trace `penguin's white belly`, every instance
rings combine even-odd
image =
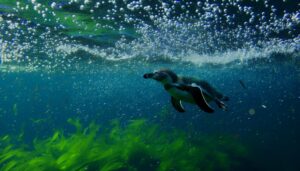
[[[181,90],[176,88],[172,88],[168,90],[168,93],[173,97],[180,100],[191,103],[195,103],[194,100],[194,99],[190,93],[186,91]]]

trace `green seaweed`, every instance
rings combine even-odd
[[[167,171],[172,170],[185,171],[204,170],[202,171],[229,170],[241,164],[238,159],[246,156],[246,148],[235,140],[229,137],[204,136],[192,137],[188,137],[184,132],[177,130],[170,132],[164,131],[158,124],[151,124],[144,120],[133,120],[126,126],[121,126],[118,120],[111,121],[111,127],[100,129],[100,126],[92,123],[85,129],[78,119],[70,119],[67,121],[76,128],[76,132],[67,134],[60,130],[55,131],[52,136],[45,139],[35,139],[32,146],[17,143],[13,143],[13,137],[6,135],[0,139],[0,170],[7,171],[21,170],[30,171],[84,171],[82,170],[94,171],[98,170],[105,171],[137,171],[141,170],[146,171],[150,170]]]

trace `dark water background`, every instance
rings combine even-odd
[[[24,130],[24,140],[29,142],[35,137],[49,137],[56,128],[63,128],[71,131],[72,129],[65,121],[71,117],[79,117],[86,124],[93,120],[102,125],[108,124],[111,119],[118,118],[125,123],[129,120],[141,118],[146,118],[155,123],[159,123],[167,127],[173,127],[195,133],[202,132],[209,134],[227,134],[236,136],[241,141],[249,146],[253,167],[262,170],[299,170],[299,136],[298,132],[299,128],[299,68],[293,63],[282,64],[277,62],[255,66],[247,65],[228,67],[195,67],[188,65],[166,64],[148,64],[144,67],[129,67],[127,63],[116,66],[98,66],[89,72],[67,73],[53,73],[49,74],[41,72],[29,73],[1,73],[1,114],[0,118],[1,124],[1,134],[18,134],[19,130]],[[142,79],[142,74],[158,67],[170,67],[180,74],[194,76],[207,80],[231,98],[228,103],[229,111],[225,112],[218,110],[212,115],[204,113],[194,106],[185,103],[187,112],[182,114],[175,111],[169,101],[169,96],[157,82]],[[162,109],[167,109],[169,115],[163,117],[158,114]],[[239,80],[243,80],[247,88],[246,90],[240,85]],[[250,109],[255,109],[255,114],[248,113]],[[39,119],[45,119],[40,122],[33,122]]]

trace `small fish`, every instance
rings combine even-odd
[[[243,81],[241,80],[239,80],[240,85],[245,89],[247,89],[247,88]]]

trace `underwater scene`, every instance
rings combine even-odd
[[[300,1],[294,0],[86,0],[0,0],[0,171],[270,171],[300,171],[300,164]]]

